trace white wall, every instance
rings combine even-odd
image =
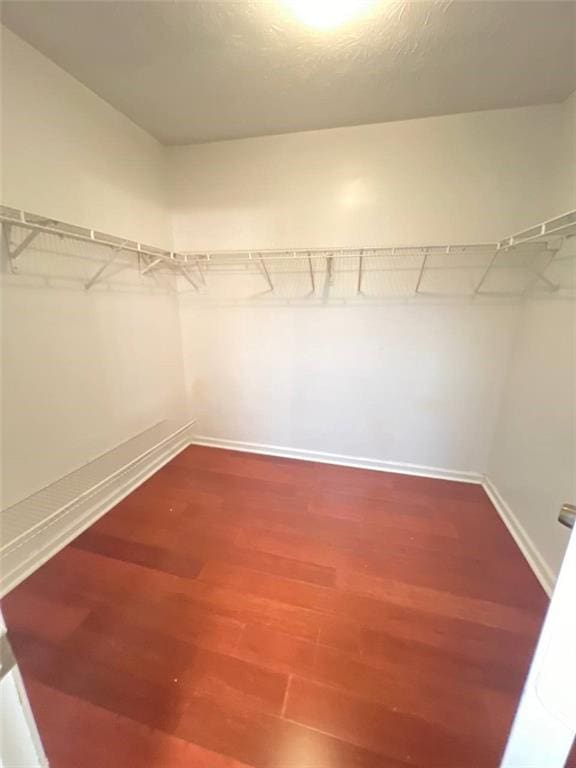
[[[519,307],[493,304],[396,304],[383,307],[309,309],[299,306],[272,309],[227,306],[198,310],[188,295],[180,301],[188,394],[200,417],[199,431],[206,436],[481,473],[485,471]],[[261,138],[169,149],[175,244],[178,249],[272,248],[341,245],[477,242],[495,240],[566,210],[569,182],[564,168],[568,141],[565,105],[552,105]]]
[[[564,211],[567,195],[565,111],[562,104],[485,112],[191,146],[169,148],[175,245],[177,249],[230,249],[419,244],[493,241]]]
[[[63,70],[4,27],[0,27],[1,54],[2,162],[1,179],[3,204],[94,229],[168,248],[171,242],[171,229],[166,197],[167,187],[164,147]]]
[[[44,286],[18,278],[4,278],[2,289],[2,431],[3,507],[8,506],[162,420],[176,415],[181,407],[183,387],[179,319],[174,297],[165,294],[133,293],[103,288],[87,293],[80,287]]]
[[[20,276],[7,275],[5,253],[2,278],[3,430],[3,506],[8,506],[177,411],[183,403],[183,380],[178,307],[174,297],[123,275],[86,292],[83,284],[98,267],[88,246],[41,235],[20,258]],[[169,216],[166,201],[162,146],[17,37],[3,29],[2,44],[2,204],[165,246],[170,244]],[[52,277],[49,281],[33,275],[48,268]],[[65,254],[83,257],[71,261]],[[72,279],[57,279],[59,273]]]
[[[192,397],[199,420],[198,431],[206,436],[386,461],[476,472],[484,470],[517,310],[516,306],[429,305],[301,309],[289,308],[227,308],[199,310],[192,304],[182,303],[182,316],[186,370]]]
[[[518,523],[528,549],[533,550],[537,566],[546,582],[552,585],[558,572],[568,540],[568,531],[556,522],[560,506],[565,502],[576,503],[576,308],[573,295],[562,300],[531,300],[524,305],[519,323],[487,474]],[[563,149],[565,160],[563,169],[564,211],[576,207],[576,92],[562,106],[564,122]],[[565,285],[568,271],[572,286],[576,289],[576,262],[565,261],[551,276],[561,278]],[[560,257],[576,256],[576,237],[564,242]]]
[[[573,300],[534,300],[525,304],[520,321],[488,469],[488,475],[520,524],[527,538],[534,546],[542,561],[539,565],[551,583],[558,572],[570,533],[556,522],[562,503],[576,503],[576,307]]]

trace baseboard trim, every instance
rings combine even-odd
[[[555,586],[556,578],[554,574],[547,564],[533,541],[493,482],[485,475],[483,483],[483,487],[499,515],[518,546],[547,595],[551,596]]]
[[[89,491],[73,499],[47,517],[43,523],[24,532],[1,550],[0,598],[5,595],[128,495],[190,444],[188,431],[195,424],[195,420],[179,427],[113,471]],[[50,486],[42,492],[50,491]],[[28,502],[24,500],[18,506]]]
[[[387,472],[469,483],[482,484],[484,478],[480,473],[454,470],[399,462],[395,462],[316,451],[312,451],[265,444],[244,442],[193,434],[190,438],[190,444],[286,458]]]

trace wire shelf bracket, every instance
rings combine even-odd
[[[107,271],[117,260],[123,249],[122,245],[112,248],[110,259],[102,265],[93,276],[85,285],[85,289],[88,290],[100,280],[105,271]]]

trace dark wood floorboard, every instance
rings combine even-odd
[[[547,598],[480,486],[191,446],[4,598],[2,608],[52,768],[157,766],[172,768],[497,768],[547,605]]]

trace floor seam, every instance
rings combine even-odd
[[[288,699],[290,687],[294,673],[290,673],[288,677],[282,708],[280,715],[281,718],[285,718],[285,713],[287,706]]]

